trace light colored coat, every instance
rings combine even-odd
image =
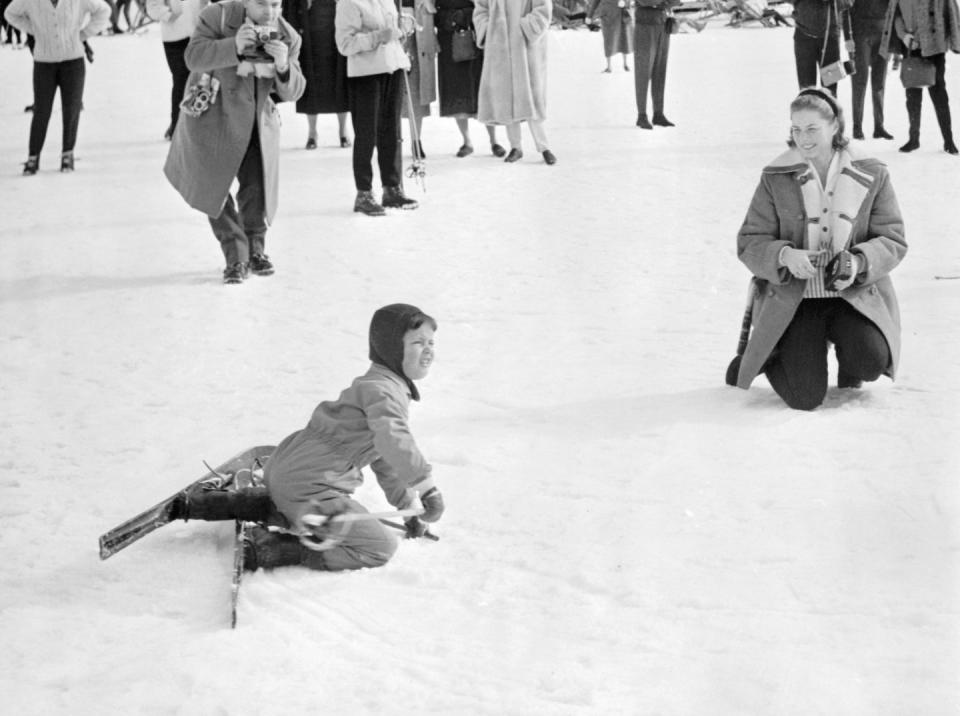
[[[343,493],[353,493],[362,482],[361,468],[370,465],[390,504],[400,509],[408,507],[414,499],[414,489],[422,494],[432,487],[431,468],[418,449],[408,426],[410,390],[402,378],[380,364],[372,364],[367,373],[355,379],[337,400],[319,403],[307,426],[284,439],[273,453],[265,471],[265,480],[272,500],[291,523],[295,525],[309,508],[310,499],[333,489]]]
[[[921,55],[926,57],[944,53],[949,50],[960,54],[960,11],[956,0],[916,0],[925,11],[924,15],[930,18],[929,23],[923,23],[914,30],[916,39],[919,44]],[[894,28],[899,1],[891,0],[888,6],[880,46],[880,54],[885,58],[892,54],[906,54],[906,48]]]
[[[335,38],[338,49],[347,59],[347,73],[349,77],[390,74],[400,69],[410,69],[410,62],[399,38],[380,45],[377,35],[383,29],[399,26],[398,12],[393,0],[338,0],[335,19]]]
[[[795,150],[788,150],[764,169],[737,239],[738,257],[754,275],[753,330],[741,361],[737,384],[741,388],[748,388],[790,323],[803,297],[806,281],[792,277],[787,268],[779,265],[779,253],[784,246],[804,247],[809,222],[803,199],[800,180],[810,167]],[[900,210],[885,166],[877,159],[855,158],[851,163],[869,182],[866,194],[852,223],[848,246],[866,260],[867,271],[853,286],[840,292],[840,297],[877,326],[884,336],[890,349],[891,363],[885,372],[891,379],[895,376],[900,350],[900,318],[897,300],[889,274],[901,261],[907,250]]]
[[[414,17],[416,21],[415,35],[417,52],[419,83],[419,100],[422,105],[429,104],[437,99],[437,84],[436,59],[439,49],[435,28],[434,17],[436,13],[435,5],[433,0],[415,0]]]
[[[275,91],[282,100],[295,101],[304,93],[305,83],[298,61],[301,39],[281,17],[277,23],[281,38],[289,47],[289,75],[284,82],[278,78],[258,78],[253,75],[241,76],[237,74],[238,61],[235,37],[245,18],[245,11],[241,0],[225,0],[208,5],[201,13],[198,25],[186,49],[185,60],[191,71],[187,84],[188,88],[197,83],[203,73],[209,73],[220,82],[219,97],[199,118],[182,113],[176,127],[164,169],[165,175],[190,206],[214,218],[220,215],[250,141],[255,121],[259,132],[264,176],[265,219],[269,225],[275,215],[278,198],[280,117],[270,93]]]
[[[478,120],[483,123],[510,124],[527,120],[544,120],[546,115],[547,71],[547,35],[552,15],[552,0],[476,0],[473,19],[478,47],[484,48],[484,60],[479,89],[478,104]]]

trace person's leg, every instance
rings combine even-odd
[[[354,134],[353,157],[353,170],[356,189],[362,192],[369,192],[372,187],[372,159],[377,140],[377,126],[379,113],[380,93],[378,75],[349,78],[350,111]]]
[[[542,153],[549,150],[549,145],[544,126],[544,120],[530,120],[526,121],[538,152]]]
[[[376,137],[377,157],[382,187],[400,187],[402,182],[401,129],[401,103],[404,98],[403,70],[398,70],[390,74],[381,76],[379,111]]]
[[[340,145],[342,149],[350,146],[350,142],[348,137],[347,128],[348,112],[337,112],[337,116],[338,124]]]
[[[61,63],[58,82],[60,89],[63,121],[62,144],[62,154],[72,154],[76,142],[82,106],[85,77],[85,58],[80,58]]]
[[[874,138],[893,139],[893,136],[888,133],[885,128],[884,105],[885,86],[887,71],[887,60],[880,53],[880,35],[874,34],[869,36],[867,46],[870,53],[870,68],[871,94],[874,124]]]
[[[490,124],[486,124],[485,126],[493,155],[497,157],[503,157],[506,153],[502,146],[498,143],[496,135],[496,125]]]
[[[819,84],[817,68],[822,48],[822,40],[805,36],[795,32],[794,39],[794,51],[796,71],[799,89],[815,87]]]
[[[318,114],[306,114],[306,118],[308,126],[308,135],[305,148],[309,150],[316,149],[318,136],[317,129]]]
[[[238,185],[237,198],[240,221],[243,227],[243,234],[247,240],[247,258],[243,258],[243,250],[241,249],[241,261],[250,261],[250,257],[260,257],[264,254],[265,238],[267,227],[265,215],[266,211],[263,162],[258,128],[254,125],[250,140],[237,174]],[[272,265],[268,271],[256,270],[260,274],[273,273]]]
[[[931,99],[934,105],[935,112],[943,139],[945,151],[954,154],[958,153],[954,141],[952,131],[952,123],[948,93],[945,81],[945,54],[941,53],[927,58],[934,63],[936,69],[935,82],[928,90]]]
[[[506,131],[508,142],[510,146],[510,150],[504,161],[513,163],[523,157],[522,145],[521,122],[514,122],[506,125]]]
[[[333,548],[321,551],[315,551],[305,548],[304,565],[314,570],[339,571],[378,567],[386,564],[396,551],[399,543],[390,529],[374,518],[357,520],[345,523],[348,527],[342,540]],[[348,513],[369,513],[364,506],[352,499],[348,499]]]
[[[170,138],[179,118],[180,104],[183,98],[189,74],[189,70],[184,57],[189,38],[163,43],[165,56],[172,80],[171,95],[170,125],[165,135]]]
[[[638,23],[635,25],[634,48],[634,64],[635,98],[638,115],[637,126],[647,129],[652,129],[647,116],[647,99],[654,63],[656,26]]]
[[[232,196],[228,195],[220,216],[207,218],[215,236],[219,242],[225,259],[226,266],[228,270],[238,264],[245,267],[249,260],[249,244],[236,209],[236,205]],[[241,269],[241,281],[244,273]]]
[[[57,86],[58,63],[38,62],[34,61],[33,78],[34,102],[29,139],[28,152],[30,157],[39,157],[44,144]]]
[[[904,152],[908,152],[916,150],[919,146],[919,139],[921,118],[922,100],[922,88],[908,88],[905,90],[906,100],[906,105],[909,123],[909,138],[907,143],[900,147],[899,151]]]
[[[870,36],[864,35],[855,38],[855,55],[854,62],[856,71],[851,78],[852,102],[852,135],[854,139],[860,140],[864,139],[862,124],[866,91],[871,66],[870,43]],[[876,108],[876,101],[874,97],[874,108]]]
[[[840,60],[840,40],[839,36],[832,36],[827,41],[825,50],[821,39],[820,50],[817,56],[818,67],[817,71],[819,75],[819,68],[827,66]],[[824,85],[823,88],[828,91],[836,98],[837,92],[837,85],[835,83],[831,85]]]
[[[651,80],[651,92],[653,107],[653,124],[660,126],[674,126],[664,115],[665,88],[670,42],[670,35],[663,26],[656,26],[658,32],[655,42],[655,52]]]
[[[827,327],[827,338],[834,343],[839,369],[839,384],[844,387],[845,378],[848,385],[854,382],[865,381],[869,382],[877,380],[891,364],[891,355],[889,347],[882,333],[874,323],[861,314],[843,299],[834,299],[835,305],[828,316]]]
[[[819,406],[825,398],[828,382],[826,322],[823,315],[825,299],[806,299],[801,302],[792,320],[777,345],[775,352],[776,357],[768,361],[765,371],[768,380],[775,391],[791,408],[801,410],[812,410]]]

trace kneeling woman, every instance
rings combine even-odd
[[[855,157],[847,147],[842,110],[830,93],[815,89],[805,89],[792,101],[790,149],[765,168],[738,236],[738,256],[753,274],[752,331],[743,353],[728,366],[727,383],[746,389],[759,373],[765,373],[773,388],[792,409],[812,410],[824,401],[828,383],[827,353],[833,342],[839,367],[838,387],[855,388],[884,374],[894,378],[899,355],[900,323],[897,300],[889,275],[908,251],[900,211],[885,165],[876,159]]]

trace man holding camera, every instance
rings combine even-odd
[[[280,14],[281,0],[225,0],[205,7],[184,56],[191,73],[179,119],[163,172],[189,205],[205,213],[225,256],[224,284],[242,283],[250,271],[258,275],[271,275],[275,269],[264,252],[266,228],[275,215],[278,199],[280,118],[271,93],[286,101],[295,101],[304,93],[305,81],[298,62],[301,39]],[[235,202],[229,191],[235,177],[239,185]]]

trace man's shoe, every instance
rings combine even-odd
[[[226,267],[223,273],[223,284],[241,284],[248,275],[247,264],[240,262],[236,262]]]
[[[653,117],[652,123],[657,126],[666,127],[674,127],[675,125],[667,119],[663,113],[655,113]]]
[[[61,154],[61,159],[60,172],[70,172],[74,171],[74,162],[73,151]]]
[[[504,161],[508,163],[513,163],[521,159],[523,155],[522,150],[515,148],[511,148]]]
[[[919,140],[910,139],[908,142],[899,148],[899,151],[905,153],[914,151],[919,148]]]
[[[956,145],[952,139],[944,141],[944,151],[952,155],[958,155],[958,149]]]
[[[275,270],[272,263],[267,255],[260,253],[255,253],[250,257],[249,270],[254,274],[260,276],[268,276],[273,274]]]
[[[636,122],[636,126],[647,130],[653,129],[653,125],[650,122],[646,114],[639,114]]]
[[[855,126],[852,131],[852,138],[856,140],[863,140],[865,137],[863,131],[861,127]]]
[[[874,129],[873,138],[878,139],[892,140],[894,137],[889,133],[882,127],[878,127]]]
[[[474,152],[474,148],[469,145],[465,144],[460,147],[456,153],[456,157],[461,158],[467,157]]]
[[[506,155],[506,151],[503,146],[497,143],[493,143],[491,146],[491,151],[494,157],[501,158]]]
[[[552,165],[556,164],[557,160],[555,155],[549,150],[545,150],[542,154],[545,162],[548,165]]]
[[[39,156],[30,156],[27,161],[23,165],[23,175],[33,175],[37,173],[39,166]]]
[[[392,187],[384,186],[383,192],[382,204],[384,208],[396,208],[408,210],[416,209],[419,205],[417,201],[410,198],[405,195],[401,187],[397,186]]]
[[[369,216],[384,216],[386,213],[384,207],[377,203],[373,196],[372,192],[368,191],[359,191],[356,198],[354,208],[354,212],[358,212],[363,213]]]

